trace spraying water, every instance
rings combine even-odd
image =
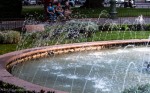
[[[24,63],[15,65],[15,67],[13,67],[12,74],[30,82],[44,86],[73,93],[119,93],[125,89],[134,86],[138,84],[144,84],[150,81],[150,75],[146,72],[143,73],[144,63],[145,55],[146,57],[150,50],[147,46],[143,48],[137,48],[133,45],[127,45],[124,49],[120,49],[96,51],[88,51],[62,55],[50,57],[50,58],[34,60]],[[116,33],[119,40],[121,38],[120,33],[124,33],[121,39],[125,39],[126,31],[130,31],[130,35],[131,39],[136,37],[136,31],[134,35],[130,28],[126,26],[126,23],[131,24],[131,22],[127,20],[122,23],[125,25],[125,30],[120,32],[120,26],[118,26],[117,22],[112,20],[106,20],[103,24],[99,34],[95,34],[99,29],[99,21],[101,16],[105,14],[108,16],[107,12],[103,11],[99,16],[98,20],[94,22],[90,19],[85,21],[81,20],[71,20],[64,23],[45,24],[45,33],[28,33],[24,34],[21,40],[18,45],[17,50],[22,50],[27,44],[29,48],[34,47],[47,46],[53,44],[62,44],[78,42],[86,42],[90,39],[87,38],[92,31],[93,37],[94,38],[102,39],[105,40],[109,38],[111,39],[115,36],[110,36],[109,33],[113,34],[114,29],[118,31]],[[134,24],[136,24],[142,28],[145,23],[143,16],[142,15],[136,18]],[[30,19],[25,20],[25,24],[38,24],[37,20],[36,22],[30,15]],[[108,24],[108,29],[105,35],[102,36],[103,30]],[[32,36],[32,42],[28,43],[27,41],[31,39]],[[82,39],[82,41],[79,40]]]

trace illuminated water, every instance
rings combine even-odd
[[[128,88],[132,86],[136,86],[138,84],[145,84],[150,82],[150,78],[149,69],[146,68],[147,65],[146,62],[150,62],[150,48],[146,47],[139,48],[133,47],[135,48],[115,49],[102,50],[94,51],[89,51],[73,53],[67,54],[59,55],[52,57],[41,59],[26,62],[19,64],[12,68],[12,74],[20,78],[33,83],[48,87],[53,88],[60,90],[65,91],[72,93],[120,93],[124,88]]]

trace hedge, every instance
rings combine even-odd
[[[19,42],[20,38],[20,33],[19,32],[10,30],[11,31],[0,31],[0,44],[14,44]]]

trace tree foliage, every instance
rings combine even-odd
[[[89,8],[93,8],[104,7],[103,5],[103,1],[105,0],[86,0],[86,1],[83,7]]]
[[[22,0],[1,0],[0,7],[0,12],[1,10],[0,17],[1,18],[14,17],[20,17],[21,16],[22,4]]]

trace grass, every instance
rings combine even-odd
[[[117,31],[108,31],[104,32],[98,32],[94,33],[91,37],[86,38],[83,36],[80,37],[76,39],[71,40],[67,39],[64,39],[62,40],[63,37],[60,37],[54,41],[52,42],[56,42],[56,41],[60,43],[58,44],[63,44],[67,42],[68,43],[74,43],[85,42],[100,41],[116,40],[120,40],[133,39],[147,39],[149,37],[150,33],[150,31],[119,31],[121,32]],[[51,41],[50,44],[52,43]]]
[[[44,14],[44,10],[43,6],[23,6],[22,13],[22,15],[30,14],[34,14],[35,12],[39,14]]]
[[[17,44],[0,44],[0,55],[6,53],[11,52],[16,50],[16,48]]]
[[[59,37],[47,40],[43,39],[44,40],[40,42],[43,43],[43,45],[41,44],[42,47],[46,41],[46,43],[50,44],[49,45],[59,44],[74,43],[85,42],[100,41],[114,40],[118,40],[133,39],[145,39],[149,38],[150,34],[150,31],[109,31],[101,32],[103,31],[98,31],[94,33],[93,33],[91,37],[84,37],[84,35],[81,35],[79,38],[75,39],[70,39],[63,37],[66,35],[64,34],[59,36]],[[10,52],[11,52],[16,50],[17,44],[0,44],[0,50],[1,48],[0,55]],[[36,43],[39,44],[39,41],[38,41],[40,37],[36,37],[36,39],[34,36],[34,39],[32,38],[29,39],[29,38],[25,41],[27,41],[26,44],[23,44],[23,48],[21,45],[20,47],[24,49],[28,48],[33,47]],[[22,45],[23,42],[25,42],[24,40],[22,43],[19,43]]]
[[[150,16],[150,9],[148,8],[117,8],[117,16],[120,17],[136,17],[142,14],[144,16]],[[76,8],[74,9],[73,10],[75,14],[77,13],[81,15],[85,15],[87,18],[98,18],[101,13],[102,16],[100,17],[108,17],[110,9],[111,8],[102,8],[92,9],[88,9],[80,8],[82,9]],[[103,12],[104,10],[108,12]]]
[[[73,12],[73,15],[76,15],[80,18],[84,17],[87,18],[98,18],[101,13],[103,15],[100,17],[106,17],[106,16],[108,17],[110,9],[111,8],[106,7],[104,8],[99,8],[91,9],[87,8],[89,9],[83,8],[72,8]],[[142,14],[144,16],[150,16],[150,9],[148,8],[117,8],[117,16],[120,17],[136,17]],[[32,14],[36,12],[36,13],[41,14],[43,15],[44,13],[44,7],[42,6],[23,6],[22,13],[22,15],[26,15],[27,13]],[[107,13],[102,11],[105,11],[103,10],[107,11]]]

